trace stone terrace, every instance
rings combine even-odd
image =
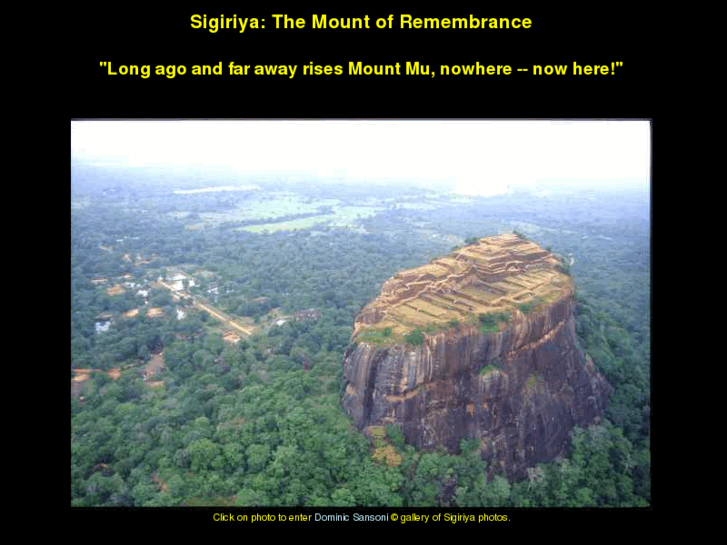
[[[355,325],[356,332],[374,325],[377,329],[388,327],[400,334],[429,324],[444,325],[455,319],[463,323],[478,315],[501,311],[507,313],[518,305],[537,299],[545,304],[560,297],[572,289],[571,278],[555,269],[559,259],[534,243],[509,234],[480,239],[476,244],[463,247],[448,256],[433,260],[427,265],[401,272],[383,284],[381,295],[364,308]]]

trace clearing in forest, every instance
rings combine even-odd
[[[151,379],[151,378],[165,369],[163,353],[159,353],[152,356],[149,361],[145,366],[143,372],[145,380]]]
[[[106,293],[111,296],[120,295],[124,293],[125,293],[125,291],[121,285],[119,284],[118,284],[108,289],[107,288]]]

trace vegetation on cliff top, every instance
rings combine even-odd
[[[425,339],[425,335],[420,328],[416,328],[415,330],[411,332],[404,335],[404,339],[407,344],[414,346],[418,346],[424,343]]]
[[[391,346],[397,344],[408,344],[412,346],[419,346],[425,341],[426,337],[445,332],[459,333],[465,325],[476,326],[482,333],[495,333],[501,330],[502,325],[510,322],[511,316],[509,312],[493,312],[486,314],[480,314],[476,317],[472,316],[469,320],[463,322],[453,319],[446,323],[437,323],[431,322],[422,327],[416,327],[404,334],[394,334],[391,327],[382,327],[370,326],[363,329],[356,335],[355,342],[364,342],[378,346]]]
[[[478,316],[479,328],[484,333],[491,333],[498,332],[499,330],[500,323],[509,322],[510,318],[510,314],[505,312],[494,312],[487,314],[481,314]]]
[[[537,309],[543,302],[537,298],[533,300],[519,305],[518,304],[518,309],[525,315],[529,314],[533,310]]]
[[[374,344],[379,346],[395,344],[398,339],[392,335],[392,329],[389,327],[381,329],[377,328],[367,328],[362,330],[356,337],[356,342],[365,342],[370,344]]]

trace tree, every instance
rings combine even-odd
[[[413,346],[418,346],[424,343],[425,339],[425,336],[421,329],[418,327],[413,331],[404,335],[404,340],[409,344]]]
[[[246,451],[248,468],[253,472],[260,472],[266,465],[269,459],[271,451],[269,445],[259,444],[257,443],[250,446]]]
[[[394,446],[398,448],[403,448],[406,443],[406,439],[400,425],[388,424],[386,426],[386,435],[391,441]]]
[[[204,348],[209,351],[213,355],[219,355],[225,347],[224,342],[220,334],[216,333],[206,335],[205,339],[203,343]]]
[[[355,489],[350,492],[356,498],[359,505],[370,506],[377,506],[400,507],[404,504],[399,492],[404,480],[398,468],[385,467],[372,462],[369,457],[363,460],[360,476],[355,482]]]
[[[241,507],[265,506],[274,505],[273,500],[271,500],[267,490],[274,492],[276,488],[276,484],[273,480],[268,478],[261,474],[257,474],[253,478],[248,480],[245,487],[238,491],[236,495],[235,504]]]
[[[556,265],[556,269],[560,272],[569,276],[572,276],[571,268],[569,263],[565,262]]]
[[[333,506],[350,507],[358,505],[358,503],[355,497],[352,492],[348,488],[344,486],[335,489],[331,494],[331,501]]]
[[[151,355],[149,350],[146,345],[147,344],[144,344],[139,347],[138,354],[137,353],[138,358],[144,361],[148,361]]]
[[[187,449],[190,454],[191,459],[191,463],[190,467],[193,473],[210,470],[212,462],[219,454],[218,446],[207,438],[205,438],[191,442]]]

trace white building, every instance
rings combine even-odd
[[[108,331],[109,328],[111,323],[110,321],[106,321],[104,322],[95,322],[95,329],[96,333],[100,333]]]

